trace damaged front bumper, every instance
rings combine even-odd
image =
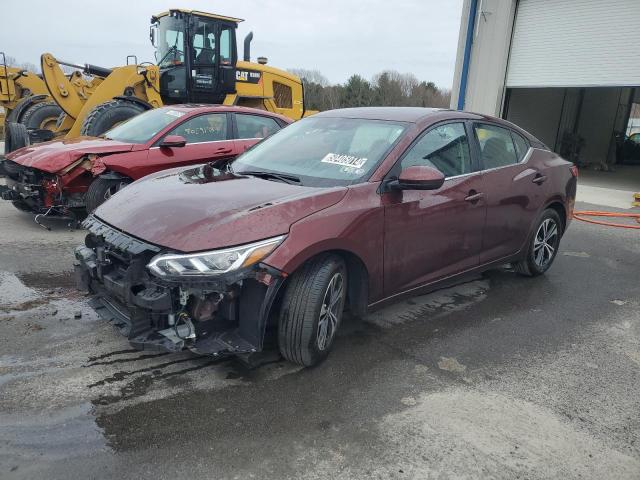
[[[47,216],[75,219],[74,209],[85,207],[83,195],[67,195],[63,193],[60,178],[54,174],[43,172],[37,169],[23,166],[10,160],[3,160],[0,165],[5,176],[5,185],[0,185],[0,198],[7,201],[11,201],[20,210],[36,214],[43,214]]]
[[[165,280],[152,275],[146,267],[152,257],[164,251],[161,247],[138,240],[103,223],[94,216],[90,216],[83,224],[89,231],[85,245],[75,249],[75,270],[77,286],[91,295],[91,305],[101,317],[112,323],[137,349],[149,349],[175,352],[185,348],[202,355],[249,354],[263,350],[272,305],[284,280],[284,275],[272,268],[261,264],[242,270],[203,279]]]

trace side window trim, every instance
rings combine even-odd
[[[431,125],[422,131],[400,155],[392,167],[390,168],[383,181],[388,180],[395,180],[399,176],[402,161],[415,145],[421,141],[423,137],[433,130],[444,125],[455,124],[462,124],[466,134],[468,143],[470,144],[469,137],[469,130],[467,125],[469,122],[464,119],[448,119]],[[477,173],[476,168],[476,163],[474,159],[474,149],[469,145],[471,164],[471,170],[473,171],[464,174],[447,177],[445,177],[445,181],[449,179],[457,178]]]

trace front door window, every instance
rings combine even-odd
[[[447,178],[472,172],[472,166],[468,140],[463,123],[451,123],[435,127],[427,132],[407,153],[401,161],[402,169],[412,166],[428,166],[441,171]]]
[[[188,144],[227,140],[227,121],[226,114],[222,113],[212,114],[200,115],[192,118],[175,127],[168,135],[179,135],[185,138]]]

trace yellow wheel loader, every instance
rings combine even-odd
[[[1,112],[0,121],[0,132],[4,133],[4,127],[5,121],[28,124],[36,128],[50,129],[54,128],[61,110],[50,98],[43,80],[36,74],[20,68],[7,66],[4,52],[0,52],[0,108]],[[14,149],[24,145],[15,145],[16,140],[20,141],[20,136],[12,135],[6,135],[6,142],[10,148],[14,143]],[[35,109],[37,103],[43,104]]]
[[[19,68],[7,66],[4,52],[0,52],[0,105],[2,112],[0,116],[0,129],[4,131],[5,121],[13,125],[5,131],[6,151],[11,151],[26,145],[29,130],[35,142],[39,138],[37,132],[44,133],[44,139],[51,138],[51,132],[58,130],[59,123],[63,120],[64,113],[60,106],[53,100],[41,75]],[[66,80],[78,94],[87,98],[102,80],[98,75],[88,80],[80,71],[75,71],[67,76]]]
[[[150,38],[156,50],[156,64],[135,62],[127,65],[110,69],[87,65],[76,65],[58,60],[48,52],[41,57],[42,75],[49,94],[64,113],[54,134],[36,130],[29,132],[32,140],[48,139],[60,136],[72,138],[82,135],[99,136],[114,126],[146,110],[170,104],[193,103],[236,105],[249,106],[283,114],[295,120],[314,112],[305,112],[301,78],[284,71],[268,66],[265,58],[259,56],[257,64],[250,61],[250,43],[253,37],[252,32],[245,38],[243,60],[238,59],[236,37],[236,29],[241,19],[186,9],[174,9],[151,17]],[[71,66],[81,71],[78,75],[100,78],[83,94],[61,70],[61,65]]]

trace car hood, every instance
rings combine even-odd
[[[93,137],[80,137],[73,139],[56,140],[24,147],[6,155],[7,159],[24,166],[34,168],[51,173],[56,173],[72,164],[84,155],[91,154],[106,154],[130,151],[134,148],[135,144],[121,142]]]
[[[305,187],[250,177],[233,175],[221,175],[208,180],[194,181],[189,179],[190,174],[199,169],[181,170],[175,169],[154,174],[132,184],[119,192],[95,211],[95,215],[112,226],[144,241],[182,252],[191,252],[208,250],[243,244],[287,233],[292,224],[305,217],[337,203],[343,198],[347,191],[347,187],[323,188]]]

